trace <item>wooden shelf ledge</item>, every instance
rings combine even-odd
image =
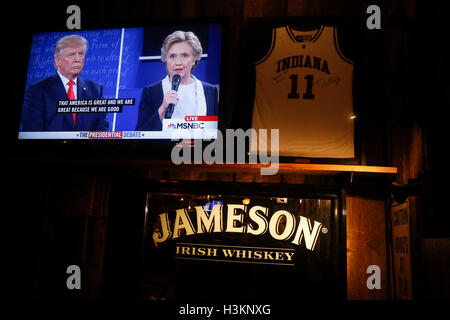
[[[290,164],[283,163],[278,165],[278,173],[304,174],[309,175],[332,175],[346,172],[353,173],[389,174],[394,175],[398,173],[397,167],[368,166],[354,165],[319,164],[289,163]],[[211,172],[234,173],[244,172],[249,173],[259,173],[261,169],[270,167],[270,165],[256,164],[214,164],[210,165],[206,164],[184,164],[176,165],[168,161],[152,161],[152,165],[160,167],[167,167],[167,169],[196,170]]]

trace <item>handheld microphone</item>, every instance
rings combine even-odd
[[[181,77],[179,74],[175,74],[172,79],[172,90],[177,91],[181,81]],[[174,111],[174,106],[176,106],[172,103],[170,104],[169,104],[164,117],[165,119],[169,119],[171,118]]]

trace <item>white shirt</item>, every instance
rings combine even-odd
[[[69,87],[68,83],[70,80],[62,75],[58,70],[57,72],[60,77],[63,83],[66,93],[68,92]],[[77,98],[77,78],[76,78],[72,81],[74,82],[73,89],[74,95],[76,100]]]
[[[206,100],[204,91],[202,83],[195,76],[191,75],[194,82],[185,86],[181,84],[178,90],[178,95],[179,99],[177,104],[174,109],[174,113],[172,118],[182,119],[186,116],[193,115],[206,115],[207,111]],[[171,89],[171,85],[168,74],[162,81],[163,96]]]
[[[197,111],[197,102],[196,83],[194,80],[192,83],[185,85],[180,85],[177,92],[179,100],[177,104],[174,109],[174,112],[172,118],[175,119],[183,119],[187,116],[194,115],[199,115]]]

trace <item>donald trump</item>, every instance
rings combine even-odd
[[[55,46],[54,55],[54,65],[56,69],[56,74],[32,84],[27,90],[25,96],[22,117],[22,131],[104,131],[108,130],[109,126],[105,113],[56,113],[58,100],[103,99],[103,86],[93,81],[81,77],[80,74],[83,69],[85,56],[87,49],[87,41],[84,37],[77,35],[71,35],[59,39]]]

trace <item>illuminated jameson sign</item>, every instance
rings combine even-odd
[[[247,234],[258,236],[269,234],[274,240],[287,241],[296,245],[302,245],[309,250],[314,250],[320,234],[328,231],[321,222],[315,221],[303,216],[297,216],[286,210],[278,210],[269,215],[269,208],[257,205],[251,207],[241,204],[215,204],[209,212],[202,206],[194,206],[195,218],[190,217],[187,207],[176,210],[174,221],[170,221],[168,213],[163,213],[159,215],[161,227],[153,232],[153,240],[157,243],[162,243],[171,239],[179,239],[180,237],[200,234],[226,232],[226,233]],[[252,256],[249,258],[265,257],[271,260],[279,260],[274,257],[289,259],[293,256],[288,253],[273,252],[265,250],[253,251],[229,248],[224,252],[226,257],[234,254]],[[191,249],[189,253],[217,255],[217,249],[196,247]],[[177,246],[177,253],[184,248]],[[228,210],[225,218],[224,209]],[[248,215],[248,219],[243,218]]]
[[[253,189],[247,184],[230,184],[226,192],[212,184],[204,187],[211,189],[211,193],[201,192],[183,192],[184,184],[178,188],[166,188],[161,192],[148,193],[145,219],[143,257],[143,295],[157,299],[193,299],[197,297],[207,301],[221,301],[229,297],[286,302],[296,302],[300,296],[323,298],[338,297],[346,289],[341,287],[342,281],[337,281],[337,269],[345,275],[345,268],[338,265],[339,261],[345,261],[345,243],[339,241],[345,239],[345,231],[339,224],[339,203],[337,198],[318,194],[310,197],[303,195],[301,188],[285,189],[269,185],[267,189],[263,186]],[[166,281],[175,276],[175,281]]]

